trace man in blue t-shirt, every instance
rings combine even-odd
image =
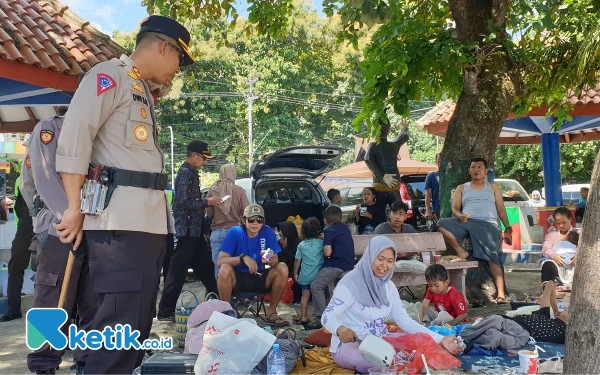
[[[270,288],[271,300],[267,313],[266,321],[269,325],[278,326],[284,326],[289,324],[277,315],[276,309],[286,287],[288,278],[288,269],[285,263],[279,262],[278,254],[282,251],[271,228],[264,224],[265,220],[264,209],[258,204],[249,204],[244,211],[243,224],[229,230],[221,246],[217,264],[219,271],[217,282],[220,299],[227,302],[231,303],[231,295],[233,290],[237,293],[246,292],[266,293]],[[265,260],[267,256],[263,256],[269,249],[273,251],[269,259]]]
[[[311,285],[311,289],[315,319],[304,327],[307,329],[317,329],[322,327],[321,320],[321,315],[327,306],[327,302],[325,296],[325,290],[330,282],[341,278],[347,272],[353,269],[355,264],[355,259],[354,244],[351,233],[347,226],[342,222],[342,212],[340,207],[336,206],[329,206],[325,211],[325,221],[328,226],[324,233],[323,252],[325,259],[322,267]]]
[[[435,220],[439,220],[440,216],[439,184],[439,169],[440,163],[441,153],[436,153],[436,163],[438,170],[430,173],[426,176],[425,185],[426,197],[425,195],[426,217],[427,219],[431,219],[435,216]]]

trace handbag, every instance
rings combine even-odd
[[[186,290],[180,294],[181,307],[175,309],[176,335],[175,340],[178,347],[184,348],[187,331],[187,325],[189,318],[194,310],[199,304],[199,300],[193,292]],[[196,305],[192,306],[184,306],[184,297],[186,293],[190,294],[194,297]]]

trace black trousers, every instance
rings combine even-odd
[[[165,235],[128,231],[85,231],[89,255],[89,260],[94,292],[99,296],[99,307],[91,325],[91,329],[101,331],[106,327],[115,328],[117,324],[130,324],[132,332],[137,329],[140,333],[138,340],[141,344],[149,336],[156,307],[157,293],[166,245]],[[126,350],[111,350],[102,349],[89,351],[85,370],[85,374],[130,374],[141,364],[145,351],[132,349]]]
[[[30,216],[26,216],[19,220],[16,233],[11,246],[11,257],[8,266],[8,284],[7,288],[8,300],[8,315],[18,315],[21,311],[21,293],[23,286],[24,276],[24,272],[27,268],[30,262],[31,254],[29,247],[34,236],[32,220]]]
[[[557,265],[552,262],[546,262],[542,265],[541,274],[541,280],[542,282],[549,281],[554,281],[560,283],[560,282]]]
[[[35,277],[35,287],[33,307],[38,308],[57,308],[70,250],[70,245],[61,243],[58,237],[49,235],[38,255],[38,267]],[[76,257],[73,266],[65,305],[65,309],[69,314],[76,305],[80,319],[79,329],[87,332],[98,309],[98,296],[93,291],[87,254]],[[27,355],[27,361],[28,367],[31,372],[54,369],[60,365],[64,354],[65,350],[56,350],[47,345]],[[81,364],[85,364],[89,351],[76,348],[74,352],[74,360]],[[62,328],[63,333],[68,337],[69,320]]]
[[[174,234],[170,233],[166,235],[166,251],[163,262],[162,270],[162,274],[165,279],[168,273],[168,269],[170,264],[170,259],[175,247],[175,241]]]
[[[184,285],[188,267],[191,265],[197,278],[202,282],[205,287],[207,292],[213,292],[218,294],[217,284],[214,273],[214,264],[212,260],[212,256],[209,252],[206,244],[206,240],[202,237],[178,237],[178,241],[177,246],[171,257],[168,274],[165,279],[161,299],[159,304],[158,315],[162,317],[167,317],[173,315],[176,307],[177,301]]]

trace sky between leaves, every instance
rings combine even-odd
[[[62,3],[69,6],[70,10],[82,18],[90,21],[91,25],[100,31],[108,35],[112,35],[113,30],[118,30],[124,32],[130,32],[134,30],[144,18],[148,16],[146,8],[141,5],[141,0],[61,0]],[[241,0],[236,8],[241,17],[247,18],[247,1]],[[321,0],[313,0],[313,8],[318,10],[320,16],[323,16],[321,2]]]

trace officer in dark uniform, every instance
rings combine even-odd
[[[156,314],[156,299],[168,232],[174,233],[174,226],[165,191],[167,178],[164,173],[165,157],[159,146],[154,104],[149,81],[163,86],[171,82],[181,67],[193,63],[188,50],[190,35],[186,28],[174,20],[160,16],[151,16],[143,21],[136,39],[136,48],[132,55],[101,63],[88,72],[75,93],[63,125],[56,158],[56,168],[61,174],[68,200],[68,209],[64,212],[62,222],[54,227],[63,243],[73,243],[74,250],[78,249],[85,233],[94,292],[98,293],[100,305],[90,328],[103,332],[105,328],[128,324],[132,330],[141,332],[137,340],[141,343],[149,337],[153,318]],[[95,374],[130,374],[142,362],[144,350],[112,350],[102,349],[90,351],[84,373]]]
[[[36,200],[41,209],[37,215],[34,230],[39,239],[43,237],[38,257],[38,266],[35,277],[34,308],[56,308],[58,304],[70,249],[70,245],[61,243],[52,225],[59,222],[68,204],[61,178],[55,171],[56,150],[58,139],[65,133],[61,131],[64,117],[56,115],[46,118],[40,121],[33,130],[28,147],[35,186],[39,196]],[[79,329],[87,332],[98,307],[98,296],[93,293],[87,254],[83,254],[75,259],[73,266],[64,308],[70,313],[75,305],[80,318]],[[53,374],[60,364],[65,350],[57,350],[49,346],[45,346],[27,355],[28,370],[41,374]],[[76,348],[74,354],[76,365],[76,373],[83,373],[89,351]],[[66,336],[68,327],[64,324],[63,332]],[[65,112],[67,107],[60,107]]]

